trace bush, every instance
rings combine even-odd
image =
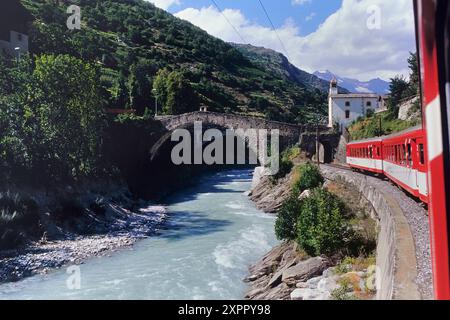
[[[78,200],[73,198],[69,198],[71,199],[64,199],[60,201],[59,207],[55,210],[54,215],[55,213],[56,218],[62,220],[79,217],[85,212],[84,208]]]
[[[26,232],[30,229],[38,227],[39,218],[38,213],[38,208],[36,202],[32,199],[23,197],[16,193],[13,193],[9,192],[0,193],[0,249],[11,249],[23,243]]]
[[[320,189],[314,189],[310,198],[305,199],[301,207],[301,211],[297,221],[297,243],[309,254],[315,256],[323,254],[331,255],[341,250],[345,247],[348,230],[348,225],[344,218],[344,204],[335,196],[326,190]]]
[[[104,215],[106,212],[106,206],[103,199],[101,198],[96,198],[94,202],[92,202],[89,206],[89,208],[94,214],[99,215]]]
[[[33,199],[20,196],[18,193],[13,193],[9,192],[0,193],[0,228],[9,227],[29,227],[37,224],[39,218],[38,215],[38,208],[36,203]]]
[[[279,168],[278,172],[274,175],[272,177],[273,182],[282,178],[283,178],[290,173],[294,165],[292,161],[300,152],[300,149],[297,147],[291,147],[282,152],[279,157]]]
[[[278,214],[277,219],[275,223],[275,231],[276,235],[279,240],[295,240],[297,234],[296,227],[297,220],[300,213],[301,207],[301,202],[294,196],[290,196],[283,204]]]
[[[324,180],[322,176],[318,167],[310,163],[306,163],[298,168],[298,173],[297,171],[298,179],[294,180],[293,188],[294,194],[298,195],[305,190],[309,190],[320,187],[323,184]]]

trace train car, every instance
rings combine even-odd
[[[422,201],[428,204],[427,171],[426,148],[422,126],[417,126],[398,133],[383,137],[382,139],[383,157],[383,171],[384,175],[408,192]]]
[[[428,174],[431,253],[432,257],[435,298],[441,300],[450,298],[450,121],[450,20],[450,2],[446,0],[414,0],[416,32],[418,42],[418,51],[421,74],[422,112],[427,144],[428,164],[427,170]]]
[[[352,142],[347,145],[347,164],[351,167],[355,169],[363,170],[383,174],[382,138],[374,138],[370,139]]]
[[[428,204],[427,171],[427,161],[426,148],[422,126],[417,126],[398,133],[386,136],[351,142],[347,146],[347,163],[351,168],[385,175],[387,177],[412,195],[424,202]]]

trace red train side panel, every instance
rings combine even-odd
[[[450,256],[449,252],[450,236],[450,156],[449,125],[450,115],[447,109],[450,107],[450,21],[450,4],[448,0],[414,0],[416,24],[419,47],[418,53],[421,66],[423,121],[426,129],[425,134],[428,145],[428,169],[429,207],[431,242],[435,298],[441,300],[450,300]]]
[[[377,173],[383,173],[383,166],[382,161],[383,157],[382,152],[382,146],[381,139],[368,139],[368,140],[349,143],[347,147],[347,163],[353,168],[360,169]]]

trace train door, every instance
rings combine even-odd
[[[425,149],[425,141],[423,136],[414,140],[414,142],[412,146],[412,150],[417,150],[413,155],[413,166],[416,170],[417,180],[416,178],[417,183],[417,187],[422,198],[423,196],[427,197],[428,193],[427,189],[427,169]]]

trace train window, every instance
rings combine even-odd
[[[411,165],[412,167],[412,153],[411,144],[407,144],[407,165]]]
[[[393,158],[394,162],[396,162],[397,164],[398,158],[398,147],[399,146],[395,145],[394,150],[394,160]]]
[[[419,152],[420,164],[423,165],[425,164],[425,157],[424,150],[424,146],[423,144],[419,144]]]
[[[402,144],[401,147],[401,164],[406,164],[406,148],[404,144]]]
[[[369,158],[371,158],[372,160],[373,156],[373,148],[371,147],[369,147]]]

